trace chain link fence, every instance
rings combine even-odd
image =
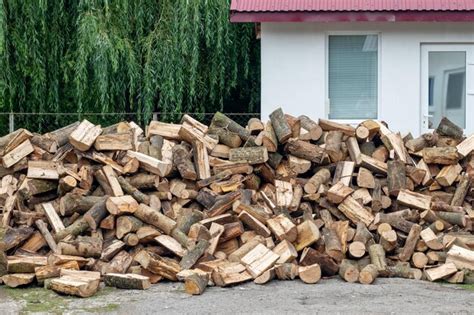
[[[32,132],[43,133],[55,130],[70,124],[76,121],[80,121],[86,119],[95,124],[99,124],[104,127],[114,124],[121,121],[133,121],[143,127],[149,123],[144,121],[143,115],[136,113],[17,113],[13,112],[11,113],[0,113],[0,135],[4,135],[20,128],[24,128]],[[215,113],[168,113],[154,112],[152,116],[152,120],[157,120],[176,123],[179,123],[183,115],[187,114],[207,125],[209,125]],[[245,127],[249,119],[255,117],[260,119],[260,113],[224,113],[230,118]]]

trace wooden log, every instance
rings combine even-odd
[[[106,207],[109,213],[113,215],[120,215],[130,213],[134,213],[138,208],[138,204],[136,200],[131,196],[129,195],[124,195],[126,196],[114,197],[109,197],[106,201]]]
[[[436,127],[436,132],[440,135],[451,137],[455,139],[461,139],[463,135],[463,129],[458,126],[452,122],[446,117],[443,117],[440,122],[437,128]]]
[[[378,270],[376,266],[372,264],[369,264],[366,266],[360,271],[359,276],[359,282],[362,284],[372,284],[378,276]]]
[[[474,148],[474,134],[472,135],[471,135],[465,139],[460,143],[456,146],[458,152],[463,158],[466,157],[473,152]]]
[[[102,240],[95,237],[82,236],[78,236],[75,240],[63,240],[58,243],[58,249],[62,255],[68,255],[86,257],[91,257],[100,258],[102,251]]]
[[[259,133],[264,129],[264,125],[260,119],[253,117],[254,118],[250,118],[247,124],[247,128],[250,132],[251,134],[255,134],[254,135]]]
[[[246,267],[247,271],[251,274],[253,278],[257,278],[259,276],[264,272],[270,268],[274,266],[279,257],[278,255],[274,253],[269,249],[265,245],[259,244],[253,249],[244,256],[241,260],[242,264]]]
[[[185,289],[186,293],[193,295],[199,295],[203,293],[209,281],[209,274],[205,272],[196,271],[185,277],[184,281],[185,283]]]
[[[315,193],[318,191],[321,185],[327,183],[330,179],[331,174],[329,170],[325,168],[322,168],[317,172],[308,180],[304,186],[304,188],[305,192],[310,194]]]
[[[329,131],[327,134],[325,141],[325,150],[328,155],[333,162],[337,162],[342,160],[344,156],[344,153],[341,149],[341,147],[343,135],[342,131]]]
[[[156,227],[162,231],[166,234],[170,235],[172,231],[176,226],[176,222],[158,211],[142,203],[135,212],[134,215],[141,220]]]
[[[451,201],[451,206],[462,206],[466,196],[469,190],[471,185],[471,181],[468,174],[462,174],[461,177]]]
[[[354,283],[358,281],[359,277],[359,271],[356,262],[348,259],[343,259],[339,267],[339,274],[341,278],[347,282]]]
[[[87,151],[93,144],[96,139],[102,132],[100,125],[97,126],[86,120],[83,120],[77,127],[69,136],[69,142],[77,149],[81,151]]]
[[[241,196],[241,192],[239,191],[234,191],[236,192],[231,192],[224,195],[219,196],[214,204],[209,210],[207,213],[209,217],[212,217],[217,216],[222,214],[226,211],[231,208],[233,203]]]
[[[446,260],[447,263],[452,263],[459,269],[466,269],[474,271],[474,251],[469,249],[464,248],[456,245],[453,245],[447,253]]]
[[[296,251],[300,251],[307,247],[311,246],[313,244],[318,241],[320,237],[320,233],[318,228],[313,221],[308,220],[296,226],[297,232],[297,237],[294,243]]]
[[[116,236],[118,239],[122,239],[125,235],[129,233],[138,231],[138,229],[144,225],[144,223],[136,217],[124,215],[117,218],[116,223]]]
[[[301,114],[298,118],[301,124],[301,128],[305,130],[307,132],[303,135],[300,135],[300,139],[305,140],[311,140],[316,141],[320,138],[322,134],[322,130],[320,126],[317,123],[307,116]]]
[[[194,248],[190,250],[184,255],[179,264],[180,268],[183,270],[192,268],[196,263],[198,260],[205,252],[208,248],[210,244],[209,241],[203,239],[198,241]]]
[[[402,189],[399,193],[397,200],[398,203],[413,208],[421,210],[426,210],[430,209],[431,201],[432,197],[418,193],[413,192],[406,189]]]
[[[428,258],[424,253],[420,252],[415,252],[412,256],[411,262],[412,260],[412,265],[417,268],[422,269],[428,264]]]
[[[260,221],[249,213],[244,210],[239,213],[238,218],[247,226],[258,234],[264,237],[268,237],[271,235],[271,231]]]
[[[275,270],[274,268],[270,268],[264,272],[258,277],[254,279],[254,283],[260,285],[265,284],[269,282],[275,278],[276,274],[275,275]]]
[[[365,255],[366,251],[366,247],[364,243],[360,241],[354,241],[349,245],[348,250],[351,257],[356,258],[361,258]]]
[[[318,125],[321,127],[323,131],[340,131],[344,133],[346,135],[350,137],[355,135],[355,128],[349,125],[337,123],[333,121],[323,119],[319,119]]]
[[[397,277],[409,279],[413,279],[420,280],[422,277],[422,271],[419,269],[409,267],[411,266],[407,263],[402,263],[398,262],[400,263],[395,264],[395,266],[389,266],[387,272],[387,276],[392,277]]]
[[[360,142],[364,142],[369,138],[370,134],[370,132],[368,128],[362,125],[360,125],[356,128],[355,133],[355,135],[358,141]]]
[[[320,252],[308,247],[309,248],[305,248],[301,254],[299,262],[301,266],[306,266],[314,264],[319,264],[323,275],[326,276],[332,276],[336,274],[339,268],[337,263],[329,256],[325,253]]]
[[[99,202],[94,205],[84,214],[83,218],[87,223],[91,229],[95,231],[99,226],[101,221],[108,215],[108,212],[106,208],[106,201],[108,197],[104,196]]]
[[[417,152],[425,148],[426,147],[430,147],[435,145],[438,139],[438,138],[437,134],[430,133],[426,133],[415,139],[408,140],[405,144],[406,148],[413,152]]]
[[[298,271],[299,269],[297,265],[293,263],[283,263],[285,264],[280,264],[275,266],[274,268],[275,274],[279,280],[291,280],[295,279],[298,275]]]
[[[375,216],[374,223],[375,224],[386,223],[395,228],[405,233],[409,233],[409,232],[414,224],[414,223],[409,221],[405,219],[405,212],[401,211],[397,211],[397,212],[390,213],[384,214],[386,213],[379,213]]]
[[[456,147],[433,147],[431,148],[424,148],[422,152],[424,162],[428,164],[452,165],[458,163],[459,157]]]
[[[70,235],[72,236],[76,236],[84,232],[89,229],[89,223],[83,218],[85,217],[80,217],[71,224],[64,229],[60,231],[54,235],[54,240],[59,241]]]
[[[398,196],[399,191],[406,188],[406,173],[405,164],[400,160],[394,160],[387,163],[388,168],[387,169],[387,177],[388,191],[391,196]]]
[[[11,288],[15,288],[21,286],[27,285],[33,282],[35,278],[35,274],[33,273],[18,273],[14,274],[11,274],[5,275],[1,277],[2,282],[7,286]]]
[[[389,230],[391,231],[385,231],[380,234],[380,243],[386,252],[390,252],[394,250],[397,246],[397,239],[398,241],[397,233],[393,230]]]
[[[442,168],[435,178],[438,184],[444,187],[448,187],[452,185],[462,170],[462,167],[458,164],[454,164],[452,165],[447,165]]]
[[[7,270],[9,274],[16,273],[33,273],[36,267],[44,266],[48,263],[46,257],[42,256],[7,256]]]
[[[299,266],[298,269],[298,273],[299,277],[304,283],[309,284],[314,284],[318,282],[321,278],[321,269],[319,265],[317,264],[311,264],[313,265],[305,266]]]
[[[30,141],[30,140],[27,139],[19,145],[12,150],[5,154],[2,158],[2,163],[3,167],[8,168],[12,167],[13,166],[19,162],[25,157],[32,153],[34,149]]]
[[[72,261],[56,266],[47,265],[45,266],[35,267],[35,275],[36,279],[39,283],[43,283],[45,279],[55,278],[59,277],[61,269],[66,269],[79,270],[79,266],[77,262],[75,261]]]
[[[28,161],[28,168],[27,177],[29,178],[44,179],[48,179],[55,180],[59,179],[59,175],[55,161]]]
[[[334,185],[338,182],[342,182],[345,186],[350,186],[350,185],[352,181],[352,176],[354,171],[355,163],[350,161],[342,161],[337,163],[336,168],[332,182],[333,186]]]
[[[327,192],[327,199],[331,202],[335,204],[339,204],[344,201],[345,198],[352,194],[354,190],[351,188],[345,185],[341,182],[338,182],[330,188]]]
[[[42,208],[48,221],[52,228],[55,233],[57,233],[65,228],[63,223],[57,213],[52,203],[42,203]]]
[[[213,138],[208,135],[204,135],[199,129],[188,125],[182,125],[179,131],[179,135],[182,139],[190,144],[192,144],[195,142],[202,142],[208,151],[212,151],[219,141],[218,140]]]
[[[0,248],[6,252],[22,243],[26,240],[34,233],[34,229],[30,227],[23,227],[13,228],[7,227],[0,244]]]
[[[194,165],[195,169],[197,172],[197,178],[202,180],[211,176],[210,172],[210,168],[209,159],[207,151],[202,143],[198,142],[193,143]],[[228,156],[228,150],[227,155],[226,159]]]
[[[380,174],[386,175],[387,173],[387,169],[388,167],[386,163],[364,154],[360,154],[360,165],[365,168],[370,170],[373,172]]]
[[[438,211],[437,213],[436,211],[437,218],[438,217],[443,220],[454,225],[457,225],[461,227],[465,227],[467,223],[466,217],[464,213],[454,212],[446,212]]]
[[[61,277],[56,279],[52,279],[49,284],[49,288],[54,291],[63,294],[76,296],[81,297],[89,297],[94,295],[98,290],[100,280],[75,277]]]
[[[372,264],[377,268],[378,272],[382,274],[386,272],[387,268],[387,264],[386,255],[382,245],[378,244],[373,244],[369,246],[369,253],[371,264]]]
[[[120,176],[119,175],[118,180],[118,181],[120,185],[125,193],[130,195],[136,200],[141,203],[149,204],[150,202],[150,197],[147,195],[143,193],[135,187],[130,184],[124,177]]]
[[[115,287],[121,289],[126,289],[145,290],[151,287],[150,281],[149,277],[144,276],[136,274],[125,274],[109,273],[104,276],[104,282],[106,286]]]
[[[128,157],[137,159],[140,163],[140,167],[149,172],[163,177],[167,176],[172,170],[172,164],[169,162],[162,161],[142,153],[129,150],[128,149],[127,154]]]
[[[268,153],[266,147],[244,147],[242,148],[237,148],[229,150],[229,160],[236,162],[243,162],[251,164],[249,165],[265,163],[268,159]]]
[[[142,267],[146,269],[155,274],[160,275],[165,278],[172,281],[176,281],[177,279],[176,274],[181,271],[180,265],[174,259],[166,258],[145,250],[140,250],[134,257],[134,261],[138,262]]]
[[[357,177],[357,186],[364,188],[372,189],[375,188],[375,180],[373,174],[368,170],[360,166],[359,171]]]
[[[340,204],[339,203],[338,209],[343,213],[355,224],[359,222],[363,222],[367,227],[371,224],[375,217],[366,209],[359,204],[355,199],[349,196]]]
[[[130,132],[125,132],[121,133],[115,133],[99,135],[95,140],[94,144],[94,148],[98,151],[102,151],[131,150],[133,149],[132,140],[133,142],[133,134]]]
[[[368,230],[366,225],[362,222],[358,222],[356,225],[356,232],[353,238],[353,242],[360,242],[366,245],[367,245],[369,241],[373,239],[373,237],[372,233]]]
[[[455,264],[453,263],[447,263],[437,267],[429,269],[425,269],[424,273],[427,279],[427,280],[432,281],[440,280],[441,279],[446,278],[455,273],[458,271]]]
[[[192,180],[196,180],[197,176],[196,171],[194,165],[191,160],[191,154],[187,148],[187,147],[181,144],[182,145],[175,145],[172,150],[173,158],[173,163],[177,168],[182,178]]]
[[[311,161],[316,163],[320,163],[325,153],[324,149],[318,146],[305,141],[300,140],[292,138],[290,140],[289,138],[285,147],[285,150],[291,154],[297,157]]]
[[[57,244],[56,243],[53,237],[49,231],[46,224],[43,220],[39,219],[40,220],[36,220],[35,223],[38,229],[43,236],[48,245],[53,252],[58,252]]]
[[[350,157],[353,162],[355,162],[355,165],[358,166],[362,163],[361,155],[361,151],[358,143],[355,137],[348,137],[346,141],[346,146],[348,150]]]
[[[279,142],[280,143],[284,144],[291,137],[292,133],[291,129],[287,121],[281,108],[278,108],[270,114],[270,119],[274,130]]]
[[[428,227],[420,232],[420,236],[422,240],[423,240],[427,247],[433,250],[441,250],[445,247],[444,246],[440,240],[438,238],[433,231],[433,230]]]
[[[179,132],[181,125],[177,124],[173,124],[156,121],[151,121],[147,129],[147,137],[151,137],[155,135],[157,135],[169,140],[175,140],[180,141],[181,139]]]
[[[239,135],[239,136],[243,141],[247,141],[250,136],[250,132],[239,124],[233,120],[228,117],[224,114],[220,112],[216,112],[213,117],[212,121],[211,122],[211,126],[217,126],[223,128],[225,128],[230,131]]]
[[[228,129],[212,126],[211,126],[208,131],[209,134],[219,139],[219,143],[223,144],[230,147],[231,148],[237,148],[241,146],[242,144],[242,140],[238,134],[230,131]]]
[[[420,234],[422,230],[421,226],[417,224],[414,224],[410,230],[410,231],[405,242],[405,244],[402,250],[399,255],[399,260],[403,262],[406,262],[410,260],[413,253],[415,249],[417,243],[420,237]]]
[[[267,225],[270,230],[275,236],[280,241],[284,240],[288,240],[290,242],[294,242],[297,238],[297,226],[283,214],[277,216],[268,220],[267,221]]]

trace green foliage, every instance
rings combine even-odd
[[[79,0],[75,1],[47,0],[0,0],[0,112],[30,112],[45,113],[132,112],[137,113],[136,120],[143,122],[149,120],[153,111],[165,112],[163,119],[172,119],[178,112],[215,112],[229,105],[243,112],[255,110],[259,100],[259,49],[252,25],[229,23],[229,0]],[[72,117],[62,116],[43,116],[22,117],[25,126],[37,131],[43,131],[70,121]],[[111,121],[110,116],[103,116],[102,121]]]

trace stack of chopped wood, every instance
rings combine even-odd
[[[101,282],[118,288],[145,289],[162,280],[183,281],[186,292],[200,295],[208,285],[227,286],[249,281],[263,284],[275,279],[285,280],[299,277],[304,283],[317,283],[321,277],[338,275],[348,282],[373,283],[377,277],[397,277],[433,280],[443,279],[456,283],[474,281],[473,189],[471,183],[474,173],[474,135],[465,138],[461,129],[445,118],[434,132],[416,138],[391,131],[383,122],[367,120],[355,127],[321,119],[316,122],[306,116],[294,117],[276,109],[266,123],[252,117],[245,128],[221,113],[216,113],[209,127],[186,115],[179,125],[152,121],[145,132],[133,122],[122,122],[104,129],[85,120],[43,135],[21,129],[0,139],[1,168],[0,204],[2,208],[3,239],[0,252],[0,274],[5,285],[13,287],[37,283],[60,293],[88,297],[97,291]]]

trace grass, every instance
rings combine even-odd
[[[69,303],[72,298],[59,296],[51,291],[42,288],[34,287],[28,287],[26,288],[20,288],[16,289],[12,288],[4,288],[5,293],[13,299],[24,303],[21,313],[25,314],[28,313],[45,312],[55,314],[62,314],[67,308]]]
[[[474,291],[474,284],[460,284],[459,287],[461,287],[463,289],[467,290]]]
[[[114,290],[111,288],[103,288],[94,296],[83,301],[96,302],[94,303],[84,303],[84,305],[89,305],[97,303],[98,305],[89,307],[83,307],[82,304],[77,307],[72,306],[71,303],[82,299],[70,296],[65,296],[59,295],[49,290],[39,287],[33,287],[13,288],[3,287],[4,293],[14,300],[22,303],[22,307],[21,314],[41,313],[54,314],[62,314],[66,311],[82,313],[103,313],[116,311],[120,305],[112,303],[99,304],[98,303],[107,301],[103,298]]]

